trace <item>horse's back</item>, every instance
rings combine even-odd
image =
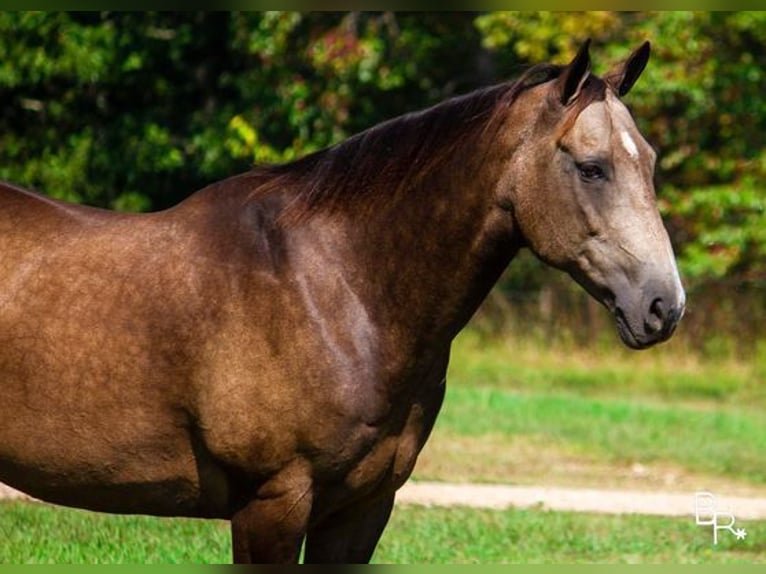
[[[217,509],[195,510],[200,491],[189,412],[194,399],[190,382],[194,362],[194,330],[187,321],[200,320],[199,331],[204,332],[200,301],[189,296],[195,289],[196,273],[181,257],[196,240],[171,214],[129,215],[64,203],[6,184],[0,184],[0,440],[0,478],[44,499],[91,508],[133,512],[149,504],[159,513],[219,513]],[[121,493],[133,491],[134,500]]]
[[[87,213],[92,216],[101,215],[109,215],[109,211],[65,202],[29,190],[6,181],[0,181],[0,220],[11,221],[18,218],[25,218],[33,216],[46,220],[70,220]]]
[[[283,239],[273,222],[281,207],[275,195],[253,203],[243,201],[254,183],[247,176],[210,186],[170,209],[148,214],[123,214],[59,202],[3,183],[0,191],[0,479],[43,499],[102,510],[135,511],[142,508],[158,513],[224,515],[228,505],[228,484],[206,441],[230,436],[231,421],[241,424],[228,407],[239,413],[244,405],[263,404],[258,389],[269,339],[262,331],[265,317],[278,316],[282,306],[276,269],[283,265]],[[260,419],[249,413],[237,445],[248,441]],[[139,483],[146,487],[133,501],[120,499],[122,490],[140,492]]]

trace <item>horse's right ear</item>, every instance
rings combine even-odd
[[[557,88],[559,91],[561,103],[566,106],[573,102],[578,96],[590,72],[590,63],[589,48],[591,40],[587,39],[580,48],[574,58],[564,69],[558,80]]]

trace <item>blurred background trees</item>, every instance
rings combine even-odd
[[[595,72],[602,73],[646,38],[653,42],[653,55],[647,71],[626,100],[643,132],[660,153],[656,182],[661,208],[675,245],[690,296],[685,337],[705,353],[731,347],[748,350],[766,329],[766,160],[766,14],[762,12],[454,12],[444,13],[142,12],[0,13],[0,177],[60,198],[123,210],[141,211],[165,208],[210,182],[250,168],[256,162],[283,162],[333,143],[385,119],[491,83],[512,78],[529,65],[542,61],[567,62],[584,39],[592,37]],[[548,337],[592,342],[596,333],[609,332],[608,318],[564,278],[525,256],[507,273],[484,311],[488,324],[513,329],[528,321]]]

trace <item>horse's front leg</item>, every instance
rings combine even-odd
[[[331,515],[309,530],[306,540],[305,563],[359,564],[369,562],[390,516],[394,501],[394,491],[387,491],[350,507],[339,513]]]
[[[231,523],[233,562],[258,564],[277,563],[297,563],[302,542],[306,534],[312,503],[313,494],[311,480],[307,475],[299,471],[288,470],[279,474],[259,489],[256,496],[243,508],[233,515]]]

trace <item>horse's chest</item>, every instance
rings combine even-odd
[[[397,489],[404,483],[413,471],[417,458],[431,431],[444,396],[444,385],[440,384],[418,396],[416,400],[400,413],[402,422],[388,428],[382,427],[369,444],[366,449],[361,452],[357,463],[347,475],[344,485],[353,490],[362,491],[378,487]]]

